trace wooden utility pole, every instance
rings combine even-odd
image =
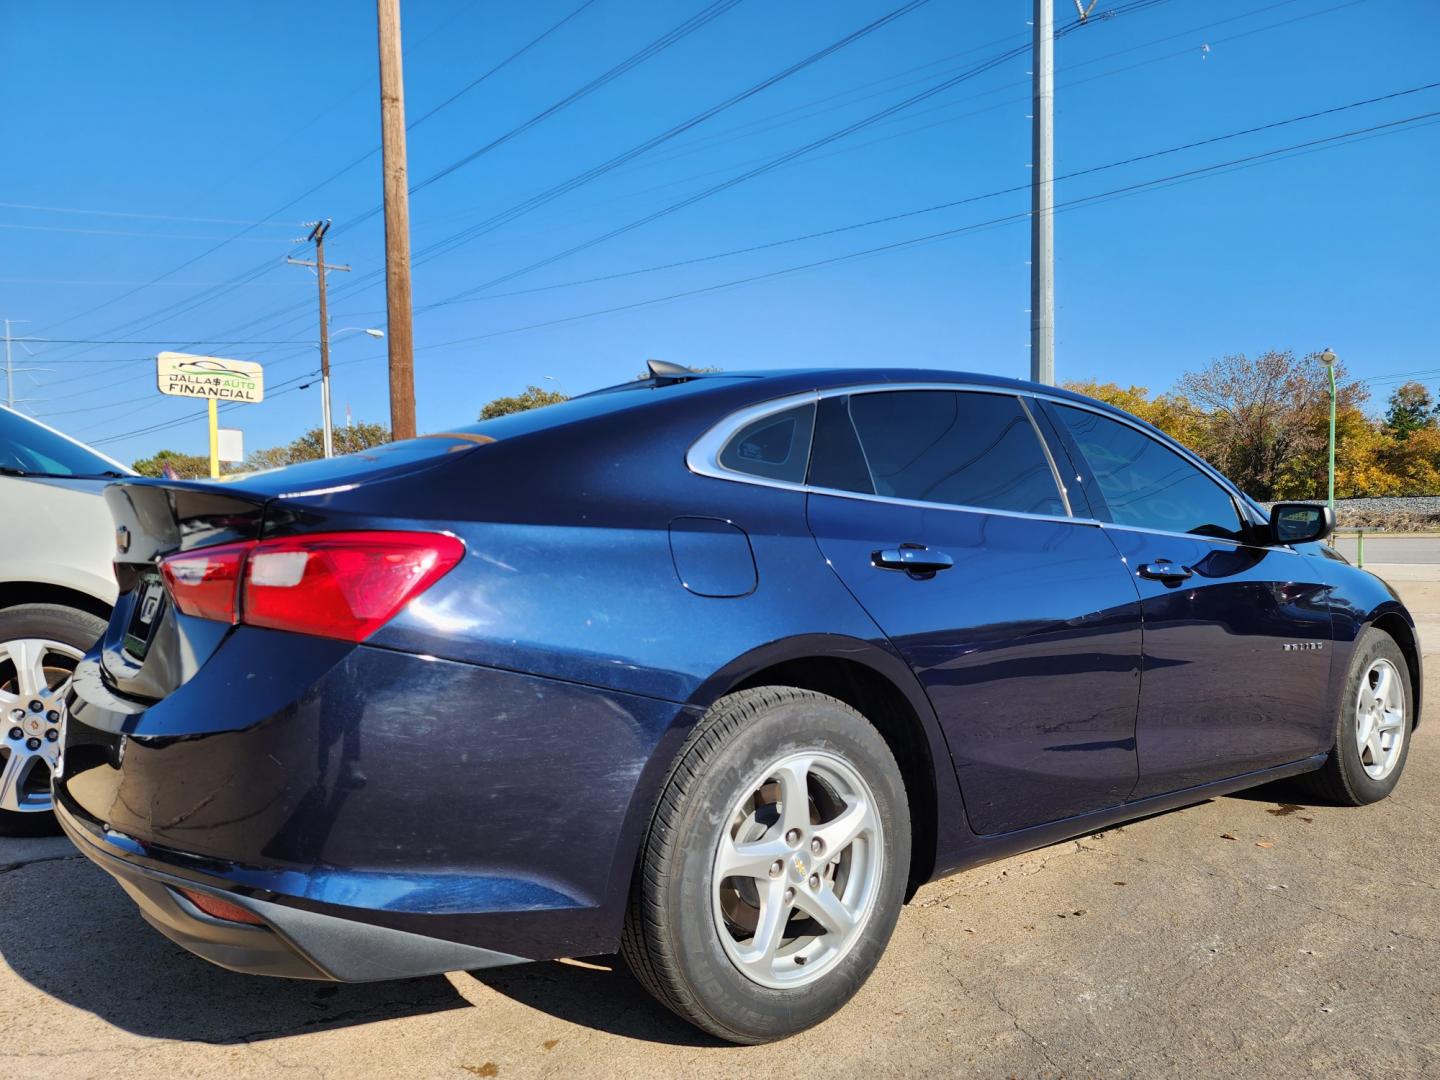
[[[333,457],[333,428],[331,406],[328,315],[327,309],[326,270],[349,271],[349,265],[327,265],[324,256],[324,238],[331,225],[329,218],[315,222],[307,240],[314,243],[316,248],[316,259],[312,261],[287,258],[288,263],[315,268],[318,282],[319,322],[319,344],[321,360],[322,388],[322,433],[324,458]]]
[[[416,433],[413,358],[413,329],[408,212],[408,186],[399,0],[377,0],[378,14],[386,268],[390,404],[392,436],[395,440],[413,438]]]

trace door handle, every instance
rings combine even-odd
[[[1167,560],[1140,565],[1138,572],[1140,576],[1168,583],[1176,583],[1192,576],[1194,570],[1179,564]]]
[[[872,553],[872,561],[876,567],[884,569],[901,570],[913,573],[933,573],[953,567],[954,562],[953,558],[942,552],[919,546],[902,545],[900,548],[879,550]]]

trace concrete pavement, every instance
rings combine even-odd
[[[1440,565],[1440,535],[1433,534],[1425,535],[1391,536],[1367,531],[1364,538],[1364,560],[1366,568],[1371,568],[1371,564]],[[1352,562],[1357,560],[1359,542],[1354,532],[1348,530],[1334,537],[1333,546]]]
[[[848,1008],[824,1025],[787,1042],[748,1049],[714,1044],[660,1009],[610,957],[384,984],[341,987],[236,976],[196,960],[149,929],[115,884],[57,839],[0,841],[0,1077],[314,1076],[319,1077],[823,1076],[1134,1077],[1440,1076],[1440,850],[1434,842],[1440,798],[1440,576],[1421,566],[1389,577],[1424,621],[1430,709],[1395,795],[1379,805],[1358,810],[1312,805],[1290,788],[1268,788],[1169,813],[989,866],[926,887],[906,910],[880,969]]]

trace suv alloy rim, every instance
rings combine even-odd
[[[884,855],[884,839],[873,793],[863,778],[843,759],[826,751],[813,750],[790,754],[759,773],[734,805],[718,844],[712,873],[713,912],[721,943],[730,960],[752,981],[777,990],[813,984],[840,961],[863,935],[879,891]]]
[[[1360,681],[1356,704],[1355,737],[1362,767],[1372,780],[1383,780],[1393,771],[1399,759],[1405,736],[1405,713],[1403,689],[1399,673],[1392,663],[1385,659],[1377,659],[1369,667]]]
[[[48,779],[59,755],[66,713],[65,699],[76,662],[82,658],[82,651],[63,643],[47,639],[26,638],[0,642],[0,760],[0,811],[41,812],[53,808]]]

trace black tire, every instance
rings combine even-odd
[[[53,604],[34,603],[18,605],[0,610],[0,643],[26,638],[40,638],[63,643],[83,653],[104,633],[105,621],[88,612]],[[48,810],[19,812],[0,809],[0,835],[25,836],[53,834],[57,829],[53,816]],[[9,744],[8,724],[0,729],[0,745]]]
[[[716,703],[692,732],[662,792],[638,860],[622,942],[622,953],[636,978],[669,1009],[712,1035],[734,1043],[753,1044],[783,1038],[821,1022],[842,1007],[862,987],[886,947],[903,903],[910,863],[910,817],[902,776],[885,741],[860,713],[832,697],[791,687],[765,687],[737,692]],[[798,988],[775,989],[751,980],[727,957],[713,911],[714,861],[723,828],[749,781],[786,755],[802,751],[822,751],[839,757],[864,780],[873,794],[884,849],[870,915],[845,953],[812,982]]]
[[[1321,769],[1297,779],[1317,797],[1339,805],[1360,806],[1376,802],[1388,796],[1397,784],[1407,759],[1414,725],[1414,697],[1409,667],[1403,652],[1388,634],[1372,627],[1365,630],[1356,644],[1337,710],[1334,741],[1328,757]],[[1404,704],[1404,723],[1398,759],[1387,776],[1376,781],[1367,774],[1357,742],[1355,703],[1360,691],[1360,682],[1375,661],[1382,659],[1389,662],[1399,674]]]

